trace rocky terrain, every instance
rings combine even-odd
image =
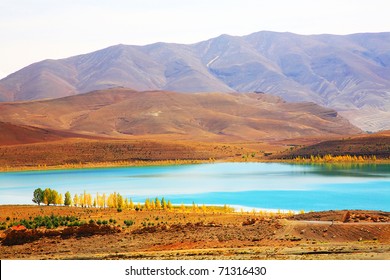
[[[185,92],[264,92],[280,96],[287,101],[310,101],[334,109],[347,118],[354,124],[367,131],[390,129],[389,117],[390,101],[390,33],[367,33],[347,35],[316,35],[306,36],[289,33],[280,33],[263,31],[241,37],[224,35],[191,45],[160,43],[142,46],[118,45],[94,52],[58,60],[45,60],[28,66],[8,76],[0,81],[0,101],[14,101],[64,97],[96,90],[122,86],[138,90],[163,90]]]
[[[178,210],[168,211],[124,211],[119,213],[114,209],[90,209],[70,207],[6,206],[0,206],[0,221],[5,222],[8,216],[11,220],[40,215],[76,215],[80,220],[101,219],[115,219],[115,225],[100,226],[92,223],[77,227],[68,228],[28,230],[23,228],[12,228],[1,231],[0,259],[160,259],[312,259],[390,259],[390,215],[386,212],[364,211],[339,211],[315,212],[293,216],[278,214],[203,212],[191,213]],[[135,223],[129,227],[125,227],[124,220],[130,219]]]
[[[309,102],[291,103],[274,96],[265,94],[238,94],[206,93],[190,94],[156,91],[139,92],[127,89],[120,89],[103,90],[64,98],[26,102],[0,103],[0,122],[47,129],[48,133],[53,130],[102,137],[125,137],[142,135],[146,136],[171,135],[179,139],[184,138],[203,141],[214,140],[218,141],[280,139],[310,136],[323,136],[353,134],[362,132],[331,109],[325,108]]]

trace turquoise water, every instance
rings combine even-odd
[[[32,194],[35,188],[43,188],[50,187],[61,193],[68,191],[73,195],[85,191],[93,195],[97,192],[106,194],[116,191],[126,197],[131,197],[135,201],[142,201],[148,197],[153,198],[157,196],[166,198],[177,204],[224,204],[255,208],[303,210],[352,209],[369,209],[390,211],[390,165],[301,165],[274,163],[220,163],[216,164],[165,166],[110,168],[43,171],[14,172],[0,173],[0,204],[31,204]]]

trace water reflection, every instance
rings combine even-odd
[[[69,170],[37,171],[0,173],[0,204],[26,204],[31,203],[32,193],[35,188],[39,187],[43,188],[50,187],[61,193],[69,191],[73,194],[80,194],[85,190],[90,194],[118,192],[124,196],[142,200],[147,197],[165,196],[177,203],[191,203],[194,199],[200,204],[204,203],[238,205],[260,208],[287,209],[304,209],[308,210],[353,208],[384,210],[390,211],[390,164],[326,164],[246,163],[218,163],[215,164],[113,168]]]

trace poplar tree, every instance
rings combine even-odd
[[[65,198],[64,203],[65,206],[70,206],[72,202],[71,199],[71,195],[69,191],[68,190],[65,194]]]
[[[161,209],[161,202],[160,201],[156,196],[155,201],[155,207],[157,210]]]
[[[131,198],[130,197],[129,205],[129,209],[134,209],[135,207],[135,206]]]
[[[62,205],[64,201],[63,200],[63,196],[62,194],[58,194],[58,192],[54,190],[55,202],[56,205]]]
[[[57,199],[58,193],[58,192],[49,188],[46,188],[44,191],[43,202],[47,205],[54,204],[58,198]]]
[[[163,210],[167,209],[167,203],[164,197],[161,199],[161,205]]]
[[[73,199],[73,203],[75,207],[77,207],[79,203],[79,198],[77,194],[75,194]]]

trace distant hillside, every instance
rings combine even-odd
[[[287,103],[275,96],[264,94],[233,94],[209,93],[187,94],[171,92],[157,91],[138,92],[126,89],[111,89],[98,91],[64,98],[39,101],[8,103],[0,103],[0,122],[11,122],[17,126],[25,125],[93,136],[128,137],[141,135],[153,137],[160,135],[169,135],[175,138],[196,140],[241,140],[280,139],[309,136],[321,136],[354,134],[362,132],[339,115],[333,110],[321,107],[313,103]]]
[[[335,109],[353,123],[363,129],[372,131],[390,128],[390,33],[376,33],[345,35],[319,35],[303,36],[290,33],[260,32],[240,37],[224,35],[202,42],[190,45],[160,43],[144,46],[117,45],[91,53],[58,60],[46,60],[26,67],[0,81],[0,101],[13,101],[63,97],[96,90],[121,86],[141,90],[164,90],[185,92],[264,92],[278,95],[289,101],[311,101]]]
[[[51,129],[47,129],[30,126],[24,125],[16,125],[9,123],[0,122],[0,146],[9,145],[27,144],[30,143],[46,142],[60,140],[72,137],[80,137],[82,136],[72,133],[68,133]]]
[[[290,159],[298,157],[310,158],[311,155],[316,156],[323,156],[327,155],[338,156],[348,155],[359,156],[371,156],[375,155],[378,159],[390,159],[390,131],[383,131],[385,132],[370,135],[366,135],[351,137],[335,140],[325,141],[315,144],[292,150],[276,156],[277,158]]]

